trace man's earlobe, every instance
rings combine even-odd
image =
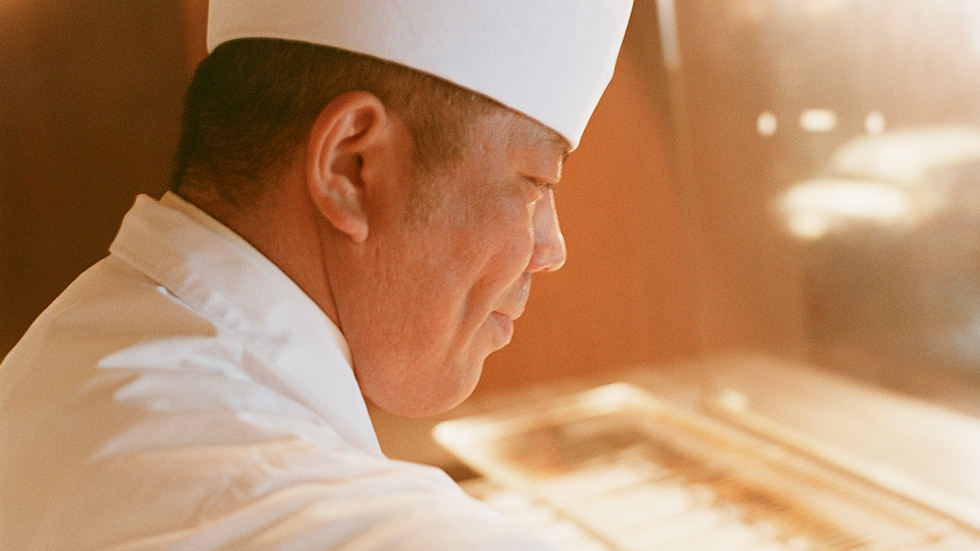
[[[312,127],[308,144],[306,167],[307,186],[311,198],[318,211],[330,224],[356,242],[362,242],[367,238],[369,227],[366,202],[368,182],[364,178],[365,158],[374,158],[377,148],[384,142],[388,120],[385,107],[377,97],[365,92],[351,92],[338,96],[323,109]]]

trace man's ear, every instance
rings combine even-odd
[[[368,234],[368,215],[366,202],[365,159],[377,159],[377,153],[390,137],[388,113],[383,103],[375,96],[366,92],[355,91],[339,95],[321,111],[310,132],[306,162],[306,174],[308,191],[314,204],[324,218],[339,231],[347,235],[355,242],[363,242]]]

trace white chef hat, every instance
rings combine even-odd
[[[611,77],[631,9],[632,0],[211,0],[208,29],[208,51],[224,42],[239,38],[275,38],[320,44],[384,59],[430,74],[487,96],[554,129],[576,146],[585,127]]]

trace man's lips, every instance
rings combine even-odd
[[[511,320],[517,320],[523,313],[524,307],[522,304],[519,308],[501,309],[496,310],[492,313],[506,317]]]
[[[518,319],[524,312],[529,295],[531,278],[529,274],[525,274],[514,287],[505,295],[504,306],[496,308],[494,312],[506,316],[512,320]]]

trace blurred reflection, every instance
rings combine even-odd
[[[525,518],[530,528],[564,549],[597,551],[670,550],[839,551],[862,549],[977,549],[980,536],[962,530],[943,514],[894,492],[892,485],[878,486],[884,480],[901,485],[906,478],[898,472],[876,468],[867,472],[881,481],[855,475],[851,458],[825,452],[829,449],[758,423],[758,416],[733,410],[727,418],[752,432],[740,430],[711,417],[676,407],[632,385],[620,383],[597,387],[574,395],[559,395],[502,412],[447,421],[436,426],[436,439],[494,482],[463,485],[465,489],[517,518]]]
[[[980,184],[976,179],[980,162],[980,129],[953,126],[892,132],[874,137],[863,137],[850,141],[833,155],[826,175],[793,185],[780,198],[778,207],[789,229],[796,237],[809,240],[819,239],[829,232],[859,231],[863,227],[913,229],[939,217],[962,216],[969,218],[980,215]]]
[[[850,140],[833,154],[823,175],[791,185],[779,198],[776,206],[788,230],[801,242],[809,285],[812,328],[821,346],[854,340],[903,359],[936,361],[952,366],[976,370],[980,362],[980,128],[967,126],[940,126],[889,132]]]

